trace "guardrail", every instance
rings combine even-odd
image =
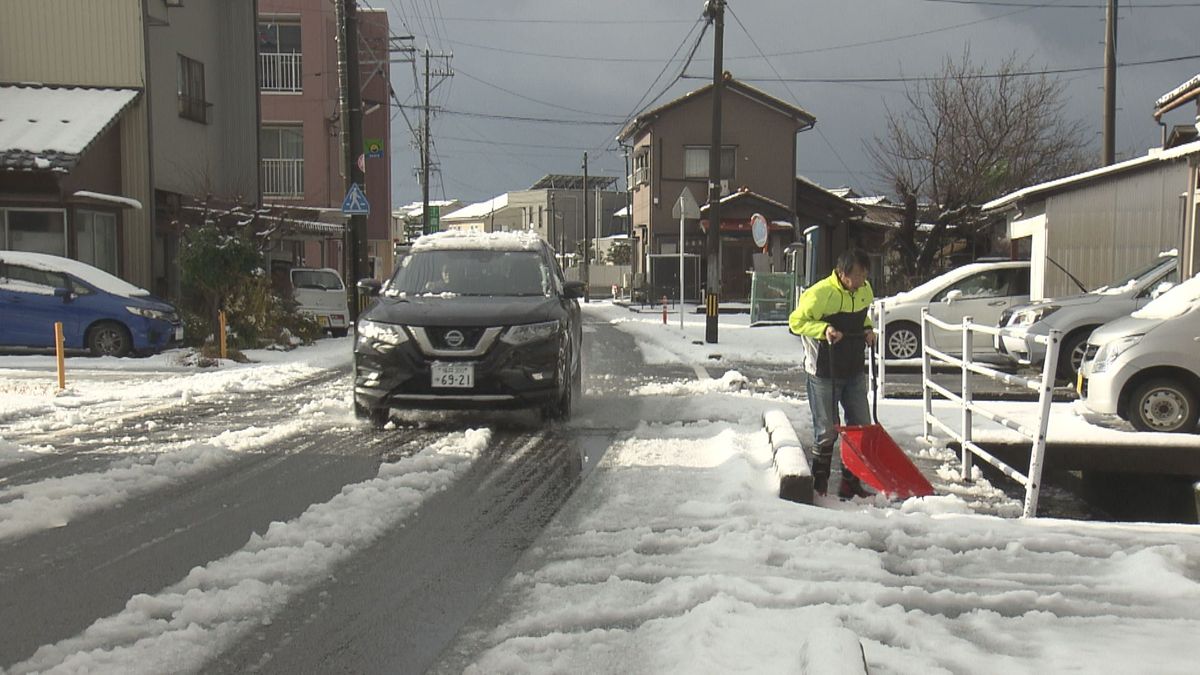
[[[1049,336],[1033,336],[1034,340],[1048,347],[1041,378],[1026,378],[999,371],[974,361],[972,350],[974,333],[1026,337],[1026,331],[971,323],[971,317],[964,317],[960,325],[943,322],[928,315],[927,309],[922,309],[921,325],[923,408],[923,430],[925,439],[932,443],[934,426],[961,444],[961,476],[964,481],[970,481],[975,455],[1025,487],[1026,493],[1022,517],[1035,517],[1036,513],[1045,450],[1048,421],[1062,332],[1051,329]],[[1031,428],[1014,419],[974,403],[970,377],[971,372],[1015,386],[1021,386],[1039,392],[1039,415],[1037,428]],[[1032,442],[1029,467],[1023,474],[986,451],[973,441],[973,427],[975,414],[1017,432]],[[962,332],[962,358],[956,358],[930,347],[931,327]],[[961,396],[932,381],[932,362],[935,358],[940,362],[960,367],[962,375]],[[932,396],[934,392],[959,405],[961,431],[956,431],[933,413]]]

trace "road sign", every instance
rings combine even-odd
[[[368,215],[370,211],[369,203],[366,196],[356,182],[352,184],[345,197],[341,209],[344,214],[353,215]]]
[[[382,139],[366,139],[364,142],[364,148],[367,158],[380,158],[384,157],[384,147]]]
[[[757,247],[766,247],[768,240],[768,226],[764,216],[758,213],[754,213],[751,218],[751,227],[753,239]]]
[[[672,218],[677,219],[682,218],[694,220],[698,220],[701,215],[699,207],[689,188],[684,187],[672,210]]]

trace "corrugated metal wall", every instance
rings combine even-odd
[[[1128,173],[1050,197],[1046,206],[1048,235],[1047,254],[1074,274],[1089,288],[1107,284],[1155,260],[1159,252],[1180,247],[1182,229],[1180,196],[1186,184],[1185,161],[1162,162],[1145,170]],[[1045,274],[1044,297],[1058,297],[1079,292],[1078,287],[1054,265],[1047,264]]]
[[[4,0],[0,5],[0,80],[38,82],[49,84],[82,84],[102,86],[142,87],[144,83],[142,12],[142,0]]]

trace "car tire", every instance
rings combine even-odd
[[[1073,383],[1077,376],[1084,352],[1086,351],[1087,341],[1094,327],[1089,327],[1070,334],[1061,342],[1057,367],[1058,376]]]
[[[354,414],[357,419],[368,421],[374,429],[381,430],[384,428],[390,419],[390,408],[368,408],[356,402],[354,405]]]
[[[1195,392],[1178,380],[1167,378],[1155,378],[1142,383],[1134,390],[1127,403],[1125,413],[1127,419],[1137,430],[1174,433],[1189,433],[1195,431],[1200,410]]]
[[[899,360],[918,358],[921,353],[921,342],[919,326],[908,322],[898,322],[894,325],[888,325],[885,346],[886,355],[888,359]]]
[[[331,334],[333,338],[342,338],[348,336],[348,328],[331,328]]]
[[[576,378],[572,375],[571,360],[565,356],[558,359],[556,378],[561,385],[558,397],[542,409],[543,419],[564,421],[569,419],[571,415],[574,395],[576,388]]]
[[[86,337],[86,344],[92,356],[110,356],[123,357],[132,352],[132,338],[128,329],[123,325],[114,321],[102,321],[90,327]]]

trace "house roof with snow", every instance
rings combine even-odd
[[[1040,198],[1110,176],[1152,165],[1158,162],[1174,160],[1200,153],[1200,141],[1194,141],[1167,150],[1151,149],[1147,155],[1024,188],[1005,195],[982,205],[982,210],[988,211],[1015,207],[1018,202],[1031,197]]]
[[[136,89],[57,87],[34,85],[0,85],[0,169],[8,171],[54,171],[67,172],[73,169],[81,157],[102,133],[115,124],[121,114],[141,93]]]
[[[484,218],[508,206],[508,193],[504,193],[490,200],[474,203],[457,210],[447,216],[442,217],[442,222],[460,222]]]

